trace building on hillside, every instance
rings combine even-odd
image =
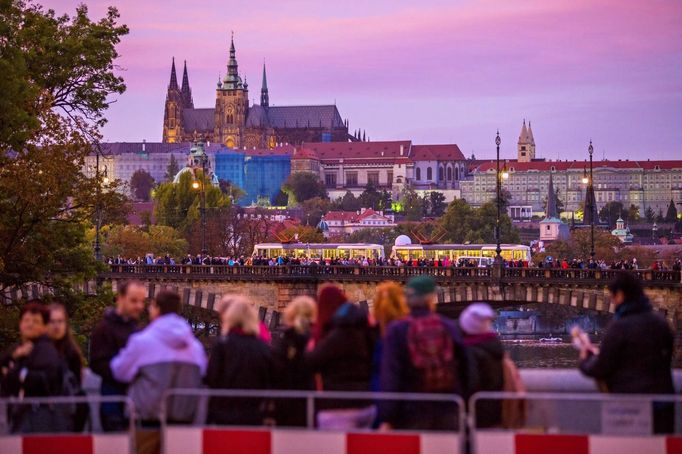
[[[395,198],[407,184],[419,192],[428,192],[436,190],[443,193],[448,201],[459,197],[459,182],[467,176],[467,163],[457,144],[433,145],[413,145],[410,140],[399,141],[310,143],[304,143],[292,157],[292,171],[313,171],[317,168],[321,179],[325,184],[332,200],[342,197],[348,191],[358,196],[370,185],[379,190],[388,190]]]
[[[621,242],[625,244],[629,244],[633,242],[633,236],[628,226],[626,226],[624,221],[620,216],[616,222],[616,227],[611,233],[612,235],[617,237]]]
[[[246,194],[237,202],[244,207],[256,203],[261,198],[266,198],[271,201],[291,173],[291,156],[294,152],[294,146],[283,146],[272,149],[258,149],[234,150],[223,148],[215,154],[216,172],[218,179],[228,181],[242,189]]]
[[[394,228],[396,225],[393,215],[386,214],[382,211],[378,211],[363,208],[357,212],[351,211],[330,211],[323,216],[318,226],[322,231],[326,237],[332,237],[340,235],[349,235],[357,231],[367,229]]]
[[[555,190],[553,184],[552,174],[550,174],[548,188],[545,216],[540,222],[540,241],[547,242],[558,240],[564,240],[568,238],[570,234],[569,226],[560,219],[557,209]]]
[[[653,161],[649,160],[603,160],[593,162],[595,210],[599,210],[608,202],[621,202],[624,207],[637,206],[642,217],[649,207],[657,213],[661,210],[665,213],[671,198],[677,203],[682,203],[682,160]],[[582,182],[589,170],[589,164],[583,160],[548,161],[537,158],[531,161],[523,160],[505,160],[503,164],[509,172],[509,178],[503,181],[503,190],[510,194],[510,212],[512,216],[530,211],[536,216],[544,216],[545,202],[550,174],[552,174],[554,187],[558,190],[558,196],[563,204],[563,212],[575,213],[583,209],[588,185]],[[495,199],[496,187],[496,160],[489,160],[475,164],[469,170],[469,176],[464,181],[460,181],[461,197],[474,207]]]
[[[239,73],[233,36],[230,45],[226,76],[217,82],[215,107],[195,108],[185,61],[182,82],[179,86],[173,58],[165,102],[162,141],[166,143],[190,142],[200,139],[221,144],[230,148],[273,148],[280,144],[299,144],[303,142],[361,140],[359,132],[353,135],[348,133],[348,120],[342,118],[335,104],[295,106],[277,106],[270,103],[265,64],[263,65],[260,95],[260,104],[251,104],[249,99],[248,82]]]

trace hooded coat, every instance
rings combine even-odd
[[[606,383],[609,393],[674,394],[674,389],[671,369],[674,338],[670,327],[664,318],[654,312],[647,298],[643,297],[638,300],[626,301],[617,308],[615,316],[602,341],[599,355],[591,355],[580,363],[580,369],[585,375],[602,380]]]
[[[197,388],[201,386],[201,377],[206,374],[207,360],[203,347],[193,334],[187,321],[178,315],[173,313],[160,316],[143,330],[132,335],[127,344],[111,362],[111,370],[114,378],[120,382],[129,383],[128,395],[135,405],[136,410],[142,420],[158,420],[163,395],[167,390],[177,388]],[[168,420],[185,421],[192,419],[195,406],[187,404],[187,400],[175,399],[169,403]]]

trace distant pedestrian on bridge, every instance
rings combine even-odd
[[[90,368],[102,378],[101,391],[102,396],[122,396],[126,394],[127,385],[115,379],[110,368],[110,362],[126,344],[130,335],[138,329],[137,323],[145,308],[146,290],[143,284],[137,281],[128,281],[119,286],[116,298],[116,307],[107,309],[102,320],[95,328],[92,335],[90,353]],[[114,431],[126,430],[127,423],[123,413],[123,405],[116,403],[103,403],[100,410],[103,430]]]
[[[622,272],[608,286],[612,301],[616,307],[614,319],[608,328],[599,349],[588,343],[583,345],[580,355],[580,369],[584,374],[604,382],[609,393],[660,394],[674,394],[674,389],[671,370],[674,337],[672,330],[665,319],[654,312],[639,280],[633,273]],[[657,432],[669,432],[673,430],[673,412],[664,405],[660,405],[654,412],[654,427]]]

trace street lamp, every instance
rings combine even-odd
[[[101,225],[102,221],[101,217],[101,183],[108,185],[109,181],[106,164],[103,169],[103,173],[102,182],[100,182],[100,157],[101,151],[99,143],[95,143],[96,153],[95,176],[97,186],[96,187],[96,204],[95,235],[95,241],[94,248],[95,258],[97,261],[101,261]]]
[[[587,149],[588,153],[590,153],[590,191],[592,199],[590,202],[590,210],[592,210],[592,213],[590,213],[590,257],[594,262],[594,218],[596,210],[595,204],[597,201],[594,195],[594,180],[592,177],[592,156],[594,153],[594,148],[592,145],[592,140],[590,140],[590,145]]]
[[[201,250],[202,260],[208,254],[206,243],[206,205],[205,207],[206,199],[205,189],[206,175],[206,165],[207,157],[203,150],[203,143],[196,143],[196,147],[201,148],[202,152],[200,156],[202,173],[200,182],[195,175],[195,179],[192,183],[192,188],[196,190],[200,188],[200,207],[201,229]]]
[[[496,255],[495,260],[498,266],[502,266],[501,245],[500,225],[501,209],[501,184],[500,161],[500,148],[501,140],[498,129],[495,140],[496,148],[496,187],[497,209],[495,232],[496,242]]]
[[[588,184],[589,180],[589,179],[587,175],[587,170],[585,165],[584,170],[584,171],[582,179],[582,183],[586,185]]]

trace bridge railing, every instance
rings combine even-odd
[[[236,278],[250,280],[297,279],[382,280],[406,280],[413,276],[426,275],[432,276],[441,282],[463,280],[472,282],[489,280],[495,277],[494,268],[385,266],[327,265],[242,266],[214,265],[167,265],[163,264],[143,265],[115,264],[110,266],[109,275],[118,277],[133,276],[156,276],[166,278],[185,276],[200,279]],[[610,281],[625,270],[538,268],[502,268],[501,281],[514,282],[579,281],[584,283],[601,284]],[[678,285],[681,281],[680,271],[658,271],[647,269],[630,271],[646,282],[665,285]]]

